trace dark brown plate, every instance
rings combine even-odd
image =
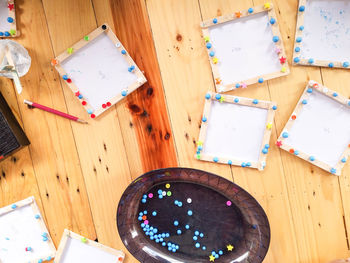
[[[122,240],[127,248],[140,262],[147,263],[165,262],[188,263],[210,262],[210,255],[213,262],[248,262],[255,263],[262,262],[268,250],[270,239],[270,229],[268,220],[264,211],[257,201],[247,192],[235,184],[219,176],[203,171],[186,168],[169,168],[149,172],[139,177],[125,190],[118,206],[117,217],[118,230]],[[182,202],[181,206],[175,204],[175,201]],[[234,247],[233,251],[229,251],[230,245]],[[170,184],[170,188],[166,188],[166,184]],[[178,221],[178,225],[174,225],[174,221]],[[152,198],[148,197],[151,192]]]

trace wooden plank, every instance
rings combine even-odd
[[[338,180],[337,176],[332,176],[318,168],[286,152],[281,151],[287,186],[292,212],[292,219],[294,224],[297,241],[297,250],[299,254],[299,262],[327,262],[335,258],[344,258],[348,253],[345,231],[343,223],[343,211],[339,189]],[[310,67],[292,66],[291,73],[286,79],[278,79],[269,81],[269,88],[272,99],[277,101],[280,106],[276,114],[276,122],[278,135],[280,133],[289,118],[307,83],[310,79],[321,82],[320,69],[315,67]],[[291,63],[293,50],[298,0],[293,0],[289,1],[273,1],[277,10],[277,14],[288,57]],[[264,0],[254,0],[254,4],[261,4]]]
[[[115,107],[113,107],[98,119],[91,120],[88,125],[80,125],[76,123],[71,123],[75,137],[75,141],[78,151],[85,181],[97,234],[98,240],[107,245],[118,249],[123,248],[122,243],[118,235],[116,224],[116,209],[121,195],[131,180],[130,173],[117,113]],[[69,0],[54,1],[44,0],[43,3],[53,47],[55,55],[60,53],[97,27],[94,13],[91,1],[87,0],[78,0],[73,2]],[[67,86],[61,81],[69,113],[88,119],[87,113],[81,105],[77,103],[76,99]],[[91,239],[96,239],[88,235],[84,235]]]
[[[21,36],[16,40],[28,49],[32,59],[31,69],[21,80],[24,88],[22,94],[18,96],[19,108],[22,115],[24,127],[31,143],[30,147],[37,183],[39,187],[43,205],[52,238],[56,245],[65,227],[69,227],[90,236],[95,237],[95,233],[86,192],[73,137],[70,124],[67,120],[39,110],[30,110],[22,103],[24,98],[48,105],[61,111],[65,111],[65,104],[60,87],[57,82],[48,62],[53,55],[41,1],[36,0],[29,2],[20,0],[17,4],[17,8],[24,10],[18,18],[19,24],[27,26],[21,28]]]
[[[175,147],[166,105],[161,77],[156,54],[153,42],[151,29],[144,0],[124,0],[120,1],[98,0],[93,0],[94,8],[98,25],[107,22],[113,28],[116,34],[140,69],[144,72],[148,82],[127,97],[126,100],[122,101],[117,108],[118,116],[123,116],[120,120],[120,124],[127,154],[130,165],[131,175],[135,178],[145,172],[150,170],[168,167],[177,166],[177,161]]]
[[[39,189],[37,183],[30,153],[29,147],[25,147],[0,163],[0,207],[2,207],[24,199],[30,196],[34,196],[43,216],[45,216],[41,201]],[[20,124],[21,126],[22,124],[21,116],[16,97],[16,92],[10,80],[1,77],[0,82],[0,90]]]
[[[214,90],[211,71],[209,67],[204,66],[208,61],[206,56],[206,52],[202,47],[201,30],[199,24],[201,17],[198,2],[197,0],[173,0],[169,1],[150,0],[146,1],[161,73],[163,81],[164,89],[178,155],[179,165],[210,171],[232,180],[232,175],[228,165],[220,165],[196,160],[194,156],[197,147],[196,142],[199,134],[205,95],[208,89]]]
[[[295,233],[291,216],[290,203],[286,187],[286,182],[284,176],[283,167],[278,149],[273,145],[277,137],[275,128],[272,126],[272,133],[270,143],[271,146],[267,158],[267,165],[265,169],[261,174],[250,169],[238,168],[233,168],[233,173],[235,182],[242,186],[256,198],[264,208],[269,218],[272,236],[271,237],[271,246],[266,258],[265,262],[278,262],[282,259],[287,262],[299,262],[297,250]],[[204,20],[217,16],[236,12],[240,10],[247,9],[255,4],[251,1],[243,0],[238,1],[228,0],[213,1],[207,0],[200,0],[203,21]],[[278,108],[282,107],[276,98],[271,98],[268,89],[267,82],[252,86],[246,89],[241,89],[230,92],[229,94],[262,100],[277,101]],[[256,3],[257,6],[264,3]],[[287,77],[282,77],[281,80]]]

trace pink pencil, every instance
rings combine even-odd
[[[24,100],[24,103],[36,108],[52,113],[65,118],[75,121],[83,123],[88,123],[87,121],[80,119],[79,118],[65,113],[48,107],[42,105],[37,103],[26,100]]]

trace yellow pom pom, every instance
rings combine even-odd
[[[170,188],[170,184],[168,183],[164,186],[168,189]]]
[[[271,6],[272,5],[268,2],[264,4],[264,8],[267,9],[269,9]]]
[[[288,70],[287,69],[286,67],[282,67],[281,70],[282,73],[284,73]]]
[[[88,240],[84,237],[82,237],[81,240],[82,243],[86,243],[87,241]]]

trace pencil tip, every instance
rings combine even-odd
[[[84,120],[80,119],[76,120],[81,123],[88,124],[88,122]]]

